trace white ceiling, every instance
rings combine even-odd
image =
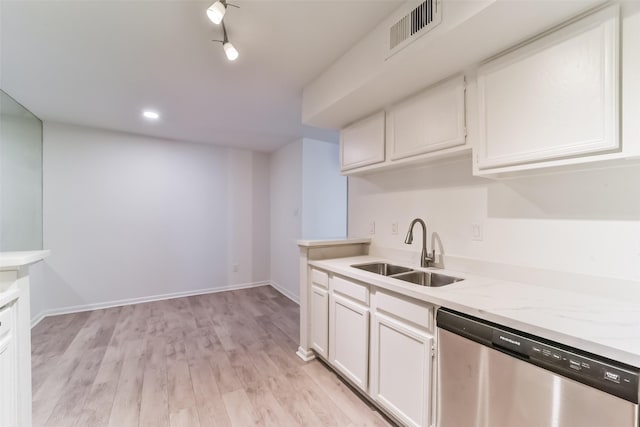
[[[240,9],[230,8],[225,19],[230,41],[239,49],[240,57],[235,63],[226,61],[221,45],[210,40],[221,38],[221,28],[208,21],[205,12],[210,2],[194,1],[131,1],[101,0],[53,1],[1,0],[0,87],[42,119],[188,141],[202,142],[270,151],[302,136],[328,138],[334,135],[301,125],[301,88],[322,72],[399,5],[398,0],[355,1],[339,0],[237,0]],[[144,120],[140,113],[147,108],[155,109],[163,115],[157,123]]]

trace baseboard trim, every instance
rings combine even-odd
[[[47,310],[40,313],[31,319],[31,328],[35,327],[37,324],[45,318],[51,316],[89,311],[110,308],[142,303],[158,301],[177,298],[215,293],[264,286],[271,286],[289,298],[291,298],[275,286],[269,281],[247,283],[231,285],[222,287],[212,288],[207,288],[195,290],[171,293],[150,296],[110,301],[101,303],[71,306]]]
[[[316,357],[315,353],[311,350],[306,350],[301,347],[299,347],[296,353],[296,355],[302,359],[303,361],[308,362],[315,359]]]
[[[272,281],[268,282],[273,288],[286,297],[292,301],[299,305],[299,298],[292,293],[288,290],[276,282]]]

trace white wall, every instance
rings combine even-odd
[[[3,92],[0,92],[0,251],[20,251],[42,249],[42,122]]]
[[[521,178],[495,182],[471,176],[471,160],[467,158],[453,162],[360,177],[349,178],[349,236],[368,236],[368,223],[376,222],[376,234],[372,236],[374,247],[419,250],[420,239],[415,239],[411,248],[403,243],[409,222],[417,216],[426,220],[429,233],[429,250],[436,242],[436,253],[544,269],[640,281],[640,166]],[[482,224],[483,241],[472,241],[472,223]],[[391,225],[396,220],[399,224],[398,235],[391,234]]]
[[[32,318],[44,312],[103,305],[123,300],[141,299],[170,294],[185,294],[245,283],[269,280],[268,231],[263,217],[269,214],[268,201],[263,195],[269,191],[267,155],[206,145],[171,141],[51,123],[44,123],[44,246],[53,253],[34,273],[32,280]],[[238,273],[233,272],[232,264],[238,264]]]
[[[254,282],[263,281],[267,278],[271,279],[271,251],[270,242],[271,238],[270,185],[270,155],[265,153],[255,153],[254,151],[252,172],[253,184],[252,188],[253,192],[252,214],[253,230],[252,238],[253,262],[252,269]]]
[[[270,238],[271,274],[271,280],[278,289],[293,299],[298,301],[299,291],[299,250],[297,246],[297,241],[301,235],[302,178],[302,140],[297,140],[271,153],[270,166],[270,208],[271,234]]]
[[[347,231],[347,178],[340,175],[339,160],[339,144],[304,138],[303,145],[302,162],[303,166],[302,173],[303,188],[302,203],[302,230],[301,235],[303,239],[318,239],[345,238]]]
[[[269,154],[244,150],[228,149],[228,207],[227,237],[229,262],[228,263],[228,275],[230,284],[240,284],[264,281],[270,277],[269,250],[270,223],[269,218]]]

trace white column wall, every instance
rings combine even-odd
[[[329,239],[346,237],[347,229],[347,178],[340,175],[339,152],[339,144],[304,138],[303,143],[303,164],[302,225],[301,238],[306,239]]]
[[[297,301],[299,297],[299,253],[297,242],[301,235],[302,179],[302,140],[297,140],[272,153],[270,161],[271,233],[270,253],[271,259],[271,280],[274,286],[292,299]]]

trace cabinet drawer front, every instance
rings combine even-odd
[[[340,277],[333,277],[331,280],[332,286],[332,290],[338,293],[349,297],[367,306],[369,305],[369,290],[367,285],[362,284],[346,280]]]
[[[13,328],[13,304],[11,304],[0,308],[0,338],[3,338],[11,332]]]
[[[311,269],[311,273],[310,275],[312,284],[326,288],[328,288],[329,279],[328,277],[328,273],[323,271],[313,268]]]
[[[433,307],[425,303],[419,301],[377,290],[375,294],[375,304],[378,311],[384,312],[412,323],[429,331],[433,331]]]

